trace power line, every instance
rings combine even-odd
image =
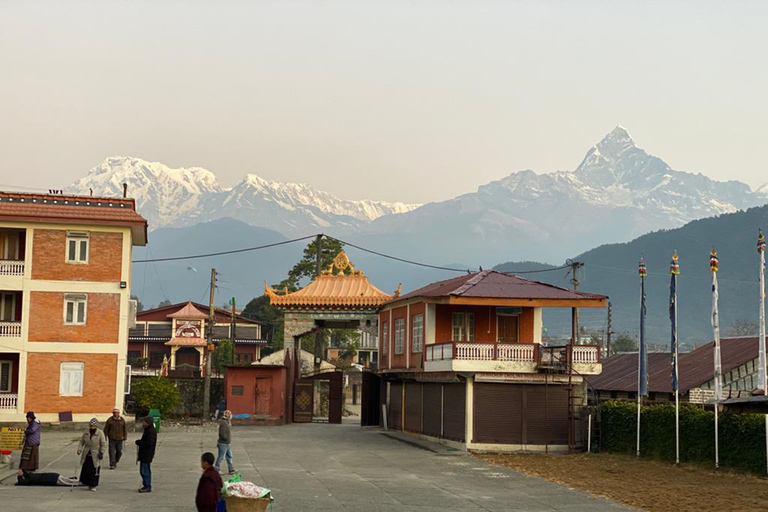
[[[312,235],[305,237],[258,246],[233,250],[211,253],[195,255],[160,258],[153,259],[137,260],[132,261],[132,263],[149,263],[184,260],[211,257],[245,252],[252,251],[279,246],[295,242],[313,238],[317,235]]]

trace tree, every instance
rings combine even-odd
[[[270,304],[269,299],[265,294],[260,297],[254,298],[247,304],[241,315],[246,318],[259,321],[264,323],[263,329],[267,331],[262,335],[266,335],[269,342],[269,346],[273,351],[282,349],[284,345],[283,336],[283,331],[284,321],[282,312],[277,308]]]
[[[736,337],[739,336],[758,336],[759,326],[757,323],[742,319],[737,319],[732,322],[731,327],[727,332],[727,335]]]
[[[131,299],[136,301],[137,303],[137,312],[141,312],[144,311],[144,306],[137,296],[135,295],[131,295]]]
[[[232,365],[234,361],[234,343],[229,339],[221,339],[212,355],[212,366],[217,373],[224,373],[224,367],[228,365]]]
[[[157,307],[160,308],[172,305],[171,301],[166,299],[160,302]]]
[[[636,338],[627,333],[619,333],[616,337],[612,342],[611,347],[611,355],[622,352],[633,352],[638,350],[638,342]]]
[[[159,409],[163,415],[175,408],[180,399],[180,393],[173,383],[168,378],[159,377],[145,379],[138,382],[133,385],[131,393],[139,406],[144,409]]]
[[[288,272],[288,277],[275,287],[281,290],[286,288],[290,291],[294,291],[299,290],[301,279],[315,277],[316,270],[317,241],[313,240],[304,250],[302,259]],[[326,268],[333,263],[334,258],[343,250],[343,244],[334,239],[327,238],[323,238],[322,242],[321,261],[321,268]]]

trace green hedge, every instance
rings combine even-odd
[[[722,413],[719,418],[720,467],[728,467],[758,473],[766,472],[766,453],[765,420],[763,415],[743,413]],[[680,462],[693,462],[714,465],[714,412],[706,411],[701,407],[689,404],[680,404]],[[670,461],[675,461],[675,409],[673,404],[645,406],[641,407],[641,456]],[[612,400],[601,404],[602,451],[634,454],[636,450],[636,438],[637,406],[635,402]]]

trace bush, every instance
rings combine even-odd
[[[173,410],[180,400],[180,394],[173,383],[166,378],[159,377],[146,379],[136,383],[132,388],[132,394],[138,405],[143,409],[159,409],[164,416],[167,412]]]
[[[743,413],[723,413],[719,419],[720,466],[759,473],[764,472],[766,463],[765,446],[765,427],[763,415]],[[714,463],[714,413],[692,404],[680,404],[680,458],[682,462],[692,462],[710,465]],[[641,406],[641,454],[646,457],[675,461],[675,409],[673,404]],[[636,453],[636,435],[637,407],[636,402],[613,400],[601,404],[602,438],[602,449],[606,451],[632,454]]]

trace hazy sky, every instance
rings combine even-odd
[[[541,172],[575,169],[588,148],[619,123],[627,128],[640,146],[681,170],[703,173],[717,179],[738,179],[755,186],[768,181],[765,151],[768,114],[768,2],[579,1],[575,2],[381,1],[117,2],[44,2],[0,0],[0,185],[46,187],[65,186],[111,155],[129,155],[176,166],[203,166],[215,172],[224,185],[232,185],[248,171],[275,180],[306,182],[342,197],[424,202],[452,197],[526,167]]]

